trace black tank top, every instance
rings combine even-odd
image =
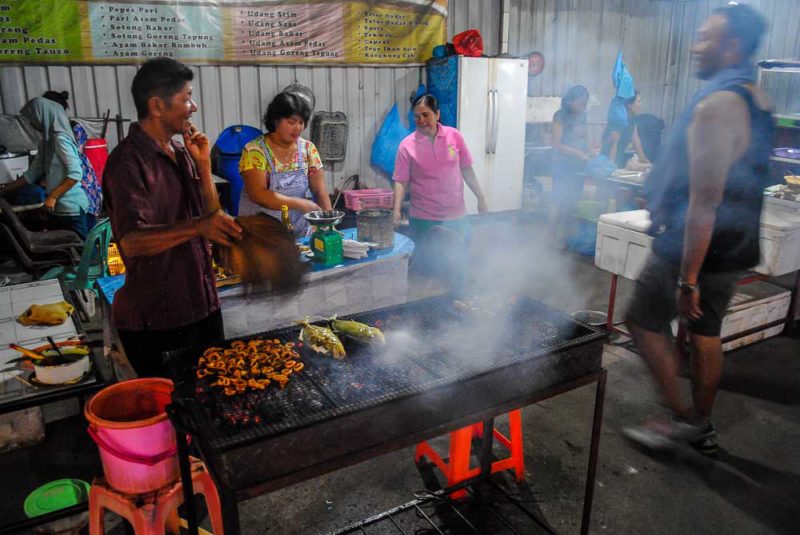
[[[770,111],[761,110],[754,101],[752,92],[738,84],[724,89],[740,95],[748,105],[750,117],[750,144],[743,156],[734,163],[729,172],[722,201],[718,208],[711,240],[701,271],[708,272],[738,271],[758,265],[760,252],[759,246],[760,217],[763,204],[763,192],[769,177],[768,167],[774,132],[774,126]],[[689,200],[688,150],[683,155],[675,154],[670,156],[686,162],[685,173],[676,173],[672,178],[673,183],[668,186],[669,194],[660,210],[662,214],[668,214],[660,232],[656,234],[653,247],[655,252],[666,261],[677,264],[682,259],[686,216]]]

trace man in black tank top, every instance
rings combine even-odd
[[[732,4],[715,10],[700,28],[692,48],[698,77],[707,81],[674,125],[671,136],[656,162],[648,184],[654,251],[640,275],[627,319],[634,341],[655,379],[671,416],[652,418],[641,425],[624,429],[625,436],[650,449],[666,449],[687,441],[706,454],[716,452],[716,434],[709,420],[722,369],[721,324],[734,288],[743,271],[757,264],[760,217],[772,131],[771,114],[754,83],[755,73],[752,58],[766,26],[762,17],[749,6]],[[672,338],[670,323],[677,315],[687,322],[692,350],[692,403],[687,403],[678,386],[678,356]]]

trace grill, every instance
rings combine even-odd
[[[529,398],[532,393],[600,371],[603,334],[527,298],[483,312],[461,311],[447,298],[435,298],[351,316],[355,320],[382,327],[387,338],[387,346],[362,346],[344,341],[349,356],[342,362],[301,349],[305,370],[293,376],[284,390],[273,388],[229,398],[212,391],[187,368],[179,368],[178,362],[194,362],[201,351],[173,353],[167,356],[177,380],[176,404],[187,427],[192,431],[221,484],[242,496],[254,495],[388,451],[385,446],[404,447],[442,431],[443,426],[458,427],[482,411]],[[253,336],[285,341],[296,340],[300,328],[288,328]]]

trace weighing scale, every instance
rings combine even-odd
[[[307,213],[304,216],[311,226],[316,227],[316,231],[310,236],[309,245],[314,255],[314,260],[319,263],[326,266],[339,264],[343,262],[343,244],[341,234],[335,229],[335,225],[339,223],[345,214],[343,211],[314,211]]]

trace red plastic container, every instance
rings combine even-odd
[[[91,164],[94,170],[100,185],[102,184],[104,169],[109,155],[107,143],[105,139],[88,139],[84,149],[84,153]]]
[[[175,432],[164,409],[171,401],[172,381],[160,378],[141,378],[117,383],[100,391],[85,406],[84,413],[89,425],[88,432],[98,446],[106,480],[110,486],[119,491],[130,494],[141,494],[159,489],[171,484],[179,478],[179,472]]]
[[[356,211],[368,208],[383,208],[392,209],[393,205],[394,193],[388,189],[362,189],[360,190],[346,190],[343,192],[345,199],[345,207],[351,210]]]

